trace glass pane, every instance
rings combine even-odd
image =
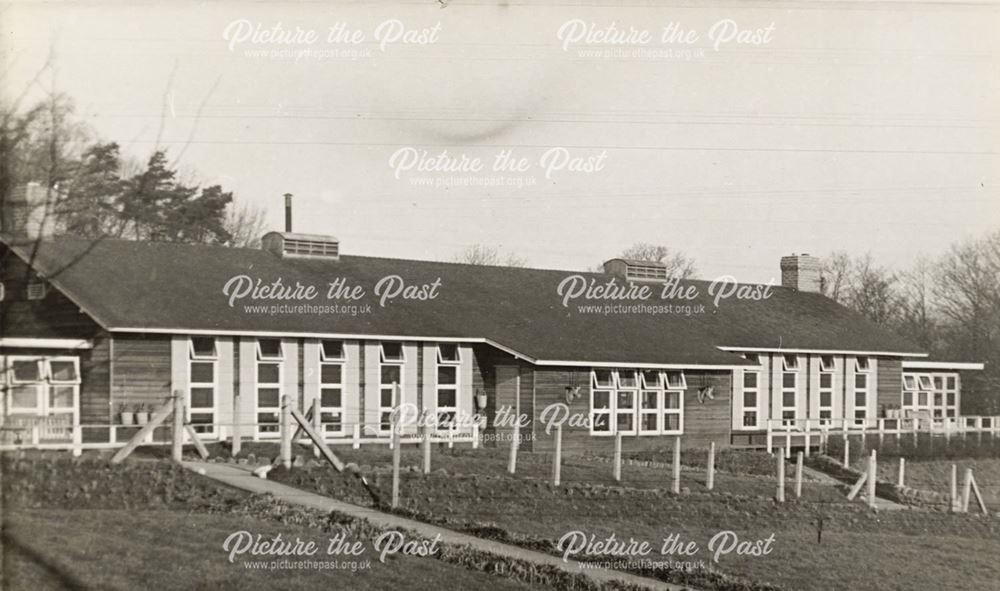
[[[344,358],[343,341],[325,340],[321,343],[323,354],[323,358],[327,360],[338,360]]]
[[[49,406],[55,408],[72,408],[74,405],[74,396],[75,386],[52,386],[50,390],[50,395]]]
[[[629,431],[633,430],[634,425],[633,423],[634,419],[634,415],[630,414],[620,413],[617,418],[617,425],[619,431]]]
[[[342,366],[339,364],[321,364],[321,383],[326,384],[341,384],[342,376]]]
[[[943,395],[941,392],[938,392],[934,393],[934,405],[938,406],[942,406],[943,404]]]
[[[868,383],[868,374],[855,374],[855,389],[867,389]]]
[[[855,393],[855,407],[862,407],[866,406],[867,402],[867,397],[865,393]]]
[[[595,370],[594,372],[595,386],[611,387],[613,385],[612,380],[612,372],[609,370]]]
[[[956,404],[956,393],[952,392],[947,393],[947,404],[950,406],[955,406]]]
[[[658,404],[658,392],[652,391],[643,391],[642,394],[641,404],[643,409],[656,409]]]
[[[278,413],[258,413],[257,418],[257,423],[270,423],[274,424],[278,423],[279,417]]]
[[[41,376],[39,368],[39,362],[36,360],[24,361],[26,360],[15,360],[10,364],[13,371],[14,382],[36,382],[40,381]]]
[[[680,392],[664,392],[664,407],[668,409],[676,409],[680,408]]]
[[[928,393],[924,392],[920,392],[918,395],[918,405],[922,406],[926,406],[928,402]]]
[[[455,412],[439,412],[437,414],[438,428],[447,428],[455,422]]]
[[[438,344],[439,357],[442,362],[459,362],[459,353],[458,346],[452,343]]]
[[[280,406],[280,390],[277,388],[259,388],[258,391],[257,403],[258,407],[276,407]]]
[[[833,356],[823,355],[825,356],[821,356],[821,367],[825,370],[830,370],[834,369],[834,360]]]
[[[258,383],[265,384],[275,384],[280,382],[280,368],[279,364],[273,363],[258,363],[258,376],[257,374]]]
[[[213,413],[196,413],[192,412],[190,422],[193,424],[209,424],[213,423]]]
[[[593,408],[598,409],[610,409],[610,391],[594,391],[593,396]]]
[[[757,423],[756,416],[757,416],[756,412],[745,412],[743,418],[743,426],[756,426],[756,421]]]
[[[682,388],[684,385],[684,376],[682,372],[666,372],[667,383],[668,387],[673,388]]]
[[[617,399],[617,407],[619,410],[630,409],[634,409],[635,405],[635,397],[633,392],[618,392]]]
[[[625,388],[633,388],[637,387],[637,377],[636,372],[632,371],[619,371],[619,381],[620,387]]]
[[[832,406],[832,392],[820,392],[820,396],[819,403],[820,406],[827,407]]]
[[[867,371],[869,368],[869,358],[865,357],[857,357],[857,367],[858,371]]]
[[[214,390],[211,388],[191,388],[191,408],[212,408],[214,405]]]
[[[796,396],[794,392],[784,392],[782,398],[783,402],[783,406],[788,407],[795,406],[796,402]]]
[[[934,376],[934,387],[937,389],[943,389],[944,387],[944,380],[942,376]]]
[[[381,390],[380,401],[380,406],[385,407],[392,407],[394,394],[392,388],[384,388]]]
[[[904,376],[904,387],[907,389],[912,390],[916,389],[916,381],[914,376]]]
[[[212,337],[192,337],[191,341],[193,353],[197,357],[214,357],[216,354],[215,339]]]
[[[952,390],[956,389],[957,383],[957,379],[953,376],[949,376],[947,379],[947,389]]]
[[[783,379],[782,383],[784,388],[795,388],[797,383],[796,374],[792,373],[783,373]]]
[[[397,365],[383,365],[381,368],[381,385],[390,385],[394,383],[401,383],[401,367]]]
[[[12,407],[19,408],[29,408],[33,409],[39,406],[38,396],[39,388],[36,386],[14,386],[11,388],[12,396]]]
[[[383,342],[382,345],[383,360],[403,360],[403,353],[402,344],[398,342]]]
[[[342,402],[342,398],[340,389],[323,389],[321,392],[321,407],[340,407]]]
[[[678,431],[680,428],[680,416],[677,414],[664,414],[664,423],[665,421],[664,430],[667,431]]]
[[[72,361],[50,361],[51,380],[59,382],[72,382],[77,380],[76,364]]]
[[[341,424],[341,413],[337,412],[337,413],[322,412],[320,416],[321,423],[328,425],[332,425],[338,428]]]
[[[281,342],[277,339],[259,339],[258,344],[261,358],[280,358],[282,355]]]
[[[596,413],[592,415],[593,427],[593,431],[598,432],[610,432],[611,430],[610,418],[608,414],[604,413]]]
[[[443,385],[452,385],[457,384],[457,372],[458,368],[455,366],[439,366],[437,369],[437,383]]]
[[[833,375],[828,373],[820,373],[820,388],[832,388],[832,379]]]
[[[438,391],[438,399],[437,403],[439,407],[456,407],[456,391],[452,389],[443,389]]]
[[[757,388],[758,384],[758,374],[751,372],[745,372],[743,375],[743,384],[744,388]]]
[[[646,431],[655,431],[658,429],[657,420],[657,414],[642,414],[642,423],[641,428]]]
[[[911,406],[912,404],[912,392],[904,392],[903,395],[903,405],[906,406]]]
[[[191,362],[191,383],[214,383],[214,362]]]
[[[644,383],[644,387],[651,388],[659,388],[661,383],[660,379],[661,373],[656,370],[644,370],[642,373],[642,378]]]
[[[785,369],[789,370],[793,370],[798,368],[798,358],[793,355],[784,355],[784,363]]]
[[[756,407],[757,403],[757,396],[756,392],[743,392],[743,407]]]

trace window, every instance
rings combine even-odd
[[[915,376],[911,375],[904,375],[903,379],[904,381],[904,389],[912,391],[917,389],[917,381]]]
[[[749,362],[756,365],[760,365],[760,358],[759,354],[755,353],[743,353],[743,357]]]
[[[380,352],[381,358],[379,376],[379,396],[378,427],[380,432],[389,433],[392,428],[392,420],[394,409],[401,401],[403,386],[402,374],[403,370],[403,363],[405,359],[402,344],[398,342],[383,342],[380,346]]]
[[[5,403],[8,414],[28,414],[42,416],[65,415],[75,415],[79,391],[80,379],[78,357],[10,357]]]
[[[926,390],[933,390],[933,381],[929,375],[922,375],[918,376],[919,389]]]
[[[27,283],[26,292],[27,300],[39,300],[44,299],[47,293],[47,284],[42,281],[31,281]]]
[[[438,346],[437,385],[437,402],[436,413],[438,429],[448,429],[455,424],[458,410],[457,400],[459,385],[460,354],[456,345],[452,344],[443,344]]]
[[[798,373],[792,371],[784,371],[782,375],[781,400],[781,416],[784,426],[795,426],[797,418]],[[790,356],[785,356],[785,365],[788,369],[788,360]]]
[[[870,370],[870,358],[862,356],[856,358],[856,372],[866,372]]]
[[[321,360],[322,362],[345,361],[346,359],[343,342],[338,340],[322,340],[320,348]]]
[[[259,435],[273,437],[279,435],[280,431],[279,419],[282,393],[282,372],[283,348],[279,339],[259,339],[257,343],[258,356],[257,363],[257,429]]]
[[[320,343],[319,383],[320,405],[320,424],[323,432],[338,435],[344,433],[344,364],[346,357],[342,341],[330,340],[325,340]]]
[[[216,362],[213,358],[215,350],[214,338],[211,343],[202,343],[195,345],[192,338],[192,344],[189,348],[191,355],[189,362],[189,378],[188,419],[197,433],[214,434],[215,430],[214,422],[216,387]]]
[[[42,362],[40,359],[20,360],[11,360],[11,384],[21,384],[34,383],[42,381]]]
[[[381,345],[381,358],[382,362],[404,362],[405,360],[402,343],[396,342],[383,342]]]
[[[591,434],[654,435],[680,432],[684,381],[682,372],[667,372],[656,370],[605,370],[597,369],[592,371],[591,410]]]
[[[758,416],[758,408],[760,381],[760,373],[755,371],[750,371],[744,370],[743,375],[743,396],[742,405],[743,409],[742,424],[744,427],[755,428],[759,427]]]
[[[189,353],[191,359],[217,359],[216,342],[214,337],[192,337],[189,342]]]
[[[834,356],[830,355],[820,355],[820,370],[824,372],[834,372],[836,369],[836,361]]]
[[[798,356],[792,355],[783,355],[783,361],[784,371],[795,371],[799,369],[799,361]]]
[[[819,375],[818,400],[818,409],[820,424],[825,426],[831,424],[833,415],[833,387],[835,364],[824,365],[821,358],[821,371]]]
[[[868,412],[868,406],[870,399],[871,374],[866,372],[870,366],[866,357],[858,357],[856,367],[860,369],[854,375],[854,395],[853,399],[854,413],[854,421],[856,425],[863,426],[867,424]],[[862,367],[867,368],[862,371]]]

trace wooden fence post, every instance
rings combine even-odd
[[[292,465],[292,438],[293,434],[291,420],[291,405],[290,396],[286,394],[282,398],[281,404],[280,425],[281,440],[280,443],[280,456],[281,462],[285,469],[290,469]]]
[[[555,450],[553,460],[553,471],[552,475],[553,485],[556,486],[560,485],[562,447],[561,424],[556,426],[555,439]]]
[[[672,470],[672,491],[675,495],[680,493],[680,477],[681,455],[681,436],[676,436],[674,440]]]
[[[315,432],[321,437],[325,438],[322,427],[321,406],[321,397],[318,397],[313,400],[312,425]],[[314,443],[313,448],[314,457],[319,458],[321,454],[320,447]],[[341,420],[343,420],[343,415],[341,415]]]
[[[785,502],[785,460],[784,453],[779,453],[777,456],[777,487],[776,498],[777,502],[781,503]]]
[[[958,505],[957,478],[957,465],[953,464],[951,465],[950,486],[950,505],[951,503],[950,511],[954,513]]]
[[[843,446],[844,447],[843,454],[843,464],[845,467],[850,465],[850,441],[845,435]]]
[[[804,423],[805,427],[804,434],[804,447],[805,453],[808,457],[811,441],[810,424],[810,420],[806,419]]]
[[[399,504],[399,487],[401,456],[400,427],[399,422],[399,412],[398,405],[401,398],[401,394],[398,383],[393,383],[393,410],[390,417],[392,452],[392,491],[391,508],[397,508]]]
[[[354,424],[352,431],[352,448],[356,450],[360,448],[360,438],[361,426],[358,424]]]
[[[454,445],[455,423],[451,423],[449,426],[448,435],[448,442],[447,444],[449,449],[453,449]]]
[[[615,481],[621,481],[622,442],[622,436],[620,433],[616,433],[614,439],[613,471],[613,477]]]
[[[872,449],[870,453],[868,470],[869,474],[868,483],[868,503],[869,507],[874,509],[876,505],[876,494],[877,472],[876,450]]]
[[[422,438],[423,458],[423,472],[425,475],[431,473],[431,425],[425,424],[423,428]]]
[[[795,479],[795,497],[799,499],[802,495],[803,460],[803,452],[799,451],[797,455]]]
[[[905,460],[902,456],[899,458],[898,481],[897,483],[899,487],[905,487]]]
[[[234,395],[234,403],[233,422],[231,436],[231,456],[236,457],[241,452],[242,438],[240,419],[240,411],[241,407],[239,394]]]
[[[515,423],[513,429],[511,436],[510,450],[507,470],[509,474],[516,474],[517,453],[519,444],[519,423]]]
[[[472,449],[478,449],[479,443],[479,422],[475,421],[472,425]]]
[[[961,513],[968,513],[971,495],[972,481],[972,468],[965,468],[962,496],[961,499]]]
[[[714,489],[715,461],[715,443],[712,441],[709,448],[707,465],[706,484],[706,488],[710,491]]]
[[[73,457],[78,457],[82,455],[82,428],[80,424],[76,424],[71,427],[72,431],[72,440],[73,444],[72,453]]]
[[[176,462],[181,462],[183,455],[183,438],[185,414],[185,408],[183,396],[179,393],[181,392],[176,390],[173,400],[172,446],[172,459]]]

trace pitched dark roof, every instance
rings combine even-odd
[[[339,261],[281,258],[263,250],[201,245],[61,238],[41,243],[34,266],[107,329],[191,330],[396,336],[409,337],[487,339],[535,360],[632,363],[730,365],[743,363],[739,355],[719,350],[719,346],[776,349],[810,349],[920,354],[920,350],[821,295],[774,287],[772,297],[763,301],[728,299],[714,307],[705,281],[684,281],[698,288],[699,296],[689,304],[706,306],[703,313],[654,315],[643,313],[607,314],[580,313],[574,304],[563,308],[556,286],[572,272],[352,256],[342,256]],[[245,311],[244,304],[269,304],[277,302],[243,300],[230,308],[222,287],[236,275],[247,275],[269,283],[280,278],[284,285],[315,285],[322,294],[310,304],[325,305],[326,284],[339,278],[365,288],[366,296],[358,304],[372,304],[371,314],[264,314]],[[372,290],[381,278],[397,274],[411,286],[440,280],[439,297],[429,301],[392,301],[381,307]],[[610,276],[596,273],[577,274],[606,282]],[[647,305],[679,303],[653,298]]]

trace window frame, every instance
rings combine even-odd
[[[590,436],[654,436],[683,434],[683,424],[684,394],[687,380],[683,380],[684,388],[669,386],[665,370],[645,370],[592,368],[591,373],[589,428]],[[600,409],[594,407],[595,397],[605,393],[608,397],[608,407]],[[656,414],[656,429],[644,428],[643,418]],[[619,429],[619,418],[628,416],[631,420],[632,429]],[[635,374],[635,385],[623,384],[622,373],[629,375]],[[650,381],[647,372],[656,371],[657,387],[650,387]],[[677,408],[672,408],[667,406],[668,396],[677,396]],[[624,408],[619,403],[619,396],[627,396],[632,403]],[[677,429],[668,429],[669,417],[676,415]],[[596,429],[597,421],[602,417],[607,421],[606,429]],[[598,380],[598,372],[607,372],[608,381],[603,383]],[[647,394],[653,394],[655,402],[653,406],[645,404]]]
[[[379,343],[380,359],[380,363],[391,364],[405,364],[406,360],[406,354],[403,342],[399,341],[382,341]],[[399,359],[391,358],[386,355],[385,344],[393,344],[399,346]]]
[[[319,343],[319,361],[322,363],[345,363],[347,360],[347,356],[346,345],[344,341],[339,339],[321,339]],[[326,350],[326,343],[339,343],[340,347],[340,355],[335,357],[328,354]]]
[[[258,438],[280,438],[280,427],[281,401],[285,393],[284,388],[285,369],[284,364],[285,355],[284,344],[280,339],[262,339],[258,338],[256,342],[257,358],[254,368],[255,390],[254,394],[256,434]],[[276,365],[278,369],[277,382],[263,382],[263,386],[268,389],[276,388],[278,392],[277,406],[260,406],[260,393],[262,386],[260,379],[260,368],[262,364]],[[273,340],[279,343],[279,356],[264,355],[261,345],[261,340]],[[274,415],[274,422],[261,422],[260,414]]]
[[[459,346],[455,344],[456,360],[445,360],[441,352],[441,343],[436,345],[435,386],[435,406],[434,411],[435,429],[439,431],[449,431],[457,422],[459,403],[459,395],[462,380],[461,371],[462,357]],[[455,374],[455,383],[442,385],[439,379],[441,367],[452,369]],[[441,405],[441,391],[453,394],[454,405]],[[442,421],[441,417],[449,415],[452,417],[448,420]]]
[[[740,427],[744,429],[760,429],[760,424],[761,414],[759,410],[761,399],[761,379],[764,373],[759,369],[749,369],[743,368],[741,378],[741,418]],[[746,394],[754,394],[754,404],[750,408],[746,403]],[[754,386],[749,388],[746,384],[746,377],[749,375],[754,376]],[[752,424],[747,424],[748,415],[753,415],[753,420]]]
[[[378,408],[376,429],[379,434],[392,434],[392,414],[396,408],[401,403],[405,389],[405,365],[406,353],[402,342],[396,341],[379,342],[379,352],[378,377],[379,381],[378,396]],[[382,383],[382,369],[387,366],[398,367],[399,379],[396,383],[398,387],[399,400],[395,400],[396,405],[391,404],[396,394],[392,387],[392,383]],[[386,359],[384,345],[387,343],[394,343],[399,345],[400,359]],[[387,406],[383,404],[383,395],[387,388],[390,392],[390,404]]]
[[[346,412],[345,390],[347,353],[343,341],[341,341],[341,357],[337,359],[327,357],[322,342],[320,343],[318,365],[318,386],[319,414],[318,421],[323,434],[336,436],[346,434],[346,426],[345,422]],[[324,369],[327,366],[339,367],[339,383],[324,381]],[[339,393],[340,401],[339,406],[325,405],[323,401],[324,392],[335,390]],[[337,419],[333,421],[325,420],[329,415],[333,415]]]
[[[194,344],[192,336],[189,340],[189,357],[187,365],[188,373],[186,415],[186,419],[197,433],[207,435],[216,435],[215,419],[218,413],[218,383],[219,379],[218,370],[218,341],[212,336],[213,346],[213,352],[211,356],[197,353]],[[193,407],[195,388],[202,389],[211,389],[212,395],[212,407]],[[195,364],[212,364],[212,382],[195,382],[194,377],[194,365]],[[195,423],[193,417],[207,415],[211,417],[210,423]]]
[[[285,357],[284,344],[280,338],[256,338],[256,345],[257,361],[276,362],[284,361]],[[269,355],[265,355],[262,345],[263,341],[272,341],[278,343],[278,352],[275,356]]]

